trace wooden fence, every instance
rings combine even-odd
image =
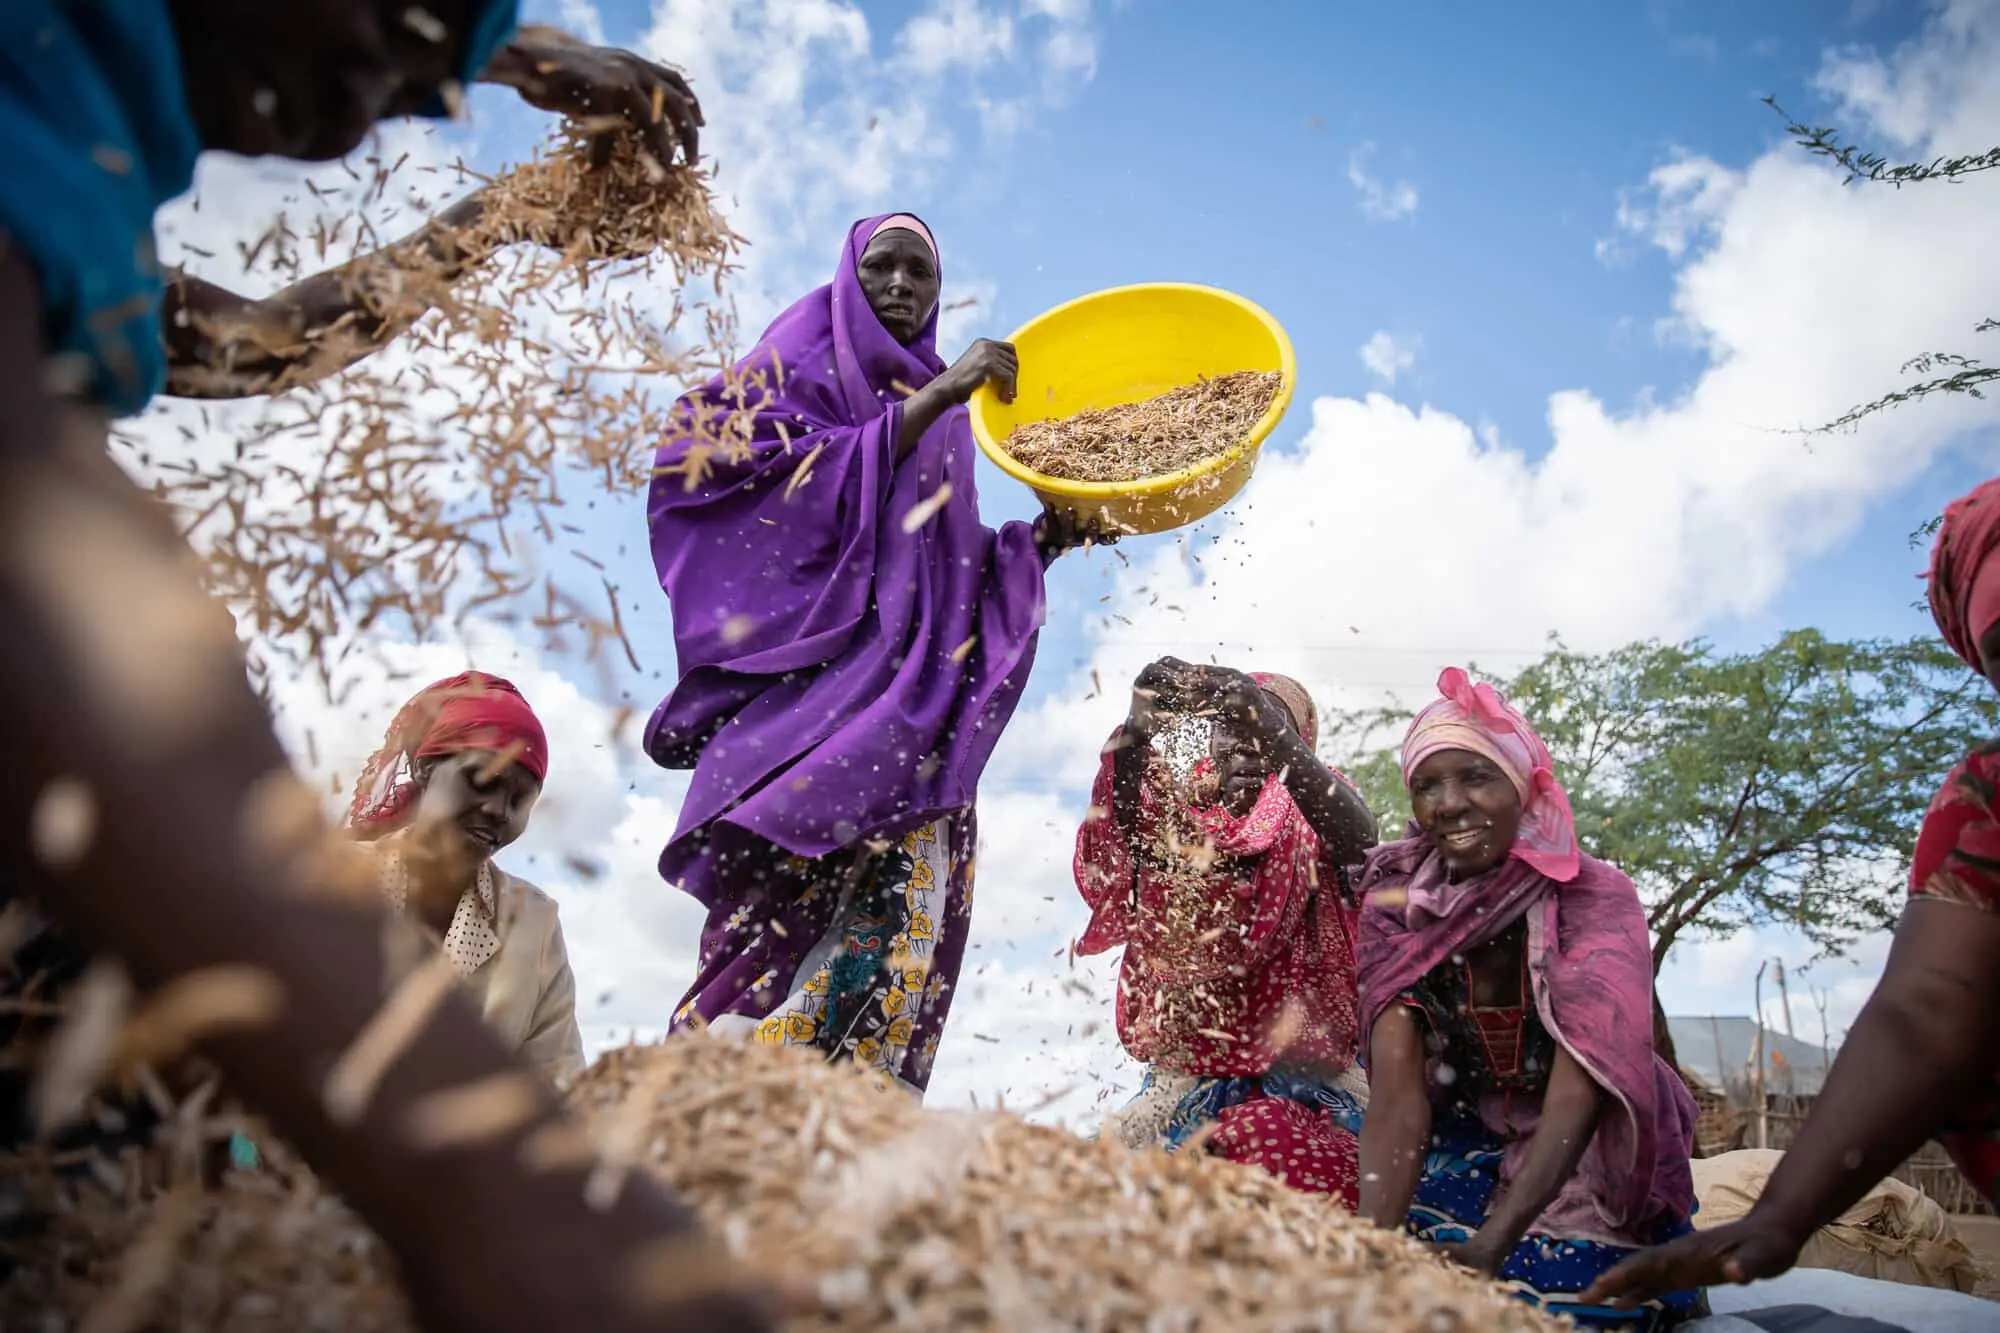
[[[1948,1213],[1963,1215],[1991,1215],[1995,1211],[1983,1194],[1967,1182],[1940,1145],[1931,1141],[1893,1173],[1894,1178],[1920,1189]],[[1771,1095],[1766,1116],[1766,1146],[1782,1150],[1789,1148],[1810,1107],[1810,1098]],[[1733,1148],[1756,1146],[1755,1111],[1737,1110],[1730,1136]]]

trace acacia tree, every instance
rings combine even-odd
[[[1582,654],[1556,643],[1545,656],[1499,687],[1546,739],[1573,805],[1583,847],[1631,874],[1647,906],[1656,975],[1673,945],[1690,933],[1720,936],[1768,923],[1795,926],[1825,955],[1840,955],[1862,934],[1892,925],[1900,909],[1908,857],[1927,802],[1957,758],[2000,717],[1991,690],[1933,639],[1838,642],[1802,629],[1755,653],[1721,654],[1705,642],[1632,644],[1605,654]],[[1328,749],[1354,757],[1346,766],[1384,822],[1384,837],[1401,836],[1409,811],[1392,748],[1409,716],[1391,709],[1332,714]]]
[[[1885,156],[1845,141],[1835,127],[1810,127],[1794,119],[1771,97],[1763,101],[1787,120],[1787,131],[1806,152],[1828,159],[1846,171],[1845,184],[1874,184],[1900,188],[1906,185],[1941,182],[1952,183],[1981,172],[2000,168],[2000,145],[1977,154],[1937,157],[1927,162],[1891,164]],[[1917,377],[1899,389],[1855,407],[1812,433],[1824,433],[1851,427],[1877,413],[1939,393],[1957,393],[1983,399],[1985,385],[2000,378],[2000,367],[1959,353],[1929,352],[1912,358],[1901,367],[1905,375]],[[1973,327],[1976,334],[2000,330],[2000,319],[1986,318]]]

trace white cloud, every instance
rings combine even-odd
[[[921,212],[976,150],[958,121],[968,110],[986,135],[1000,140],[1089,79],[1096,65],[1090,6],[1082,0],[998,0],[934,0],[886,37],[874,32],[860,5],[841,0],[657,0],[641,48],[686,70],[705,111],[704,152],[718,164],[718,185],[737,229],[755,241],[734,289],[747,326],[758,327],[800,293],[827,280],[844,226],[858,216],[905,209]],[[957,288],[967,276],[947,266],[947,278]]]
[[[1015,47],[1012,15],[987,9],[974,0],[946,0],[937,11],[916,16],[897,34],[898,53],[918,75],[933,77],[959,71],[976,71],[1012,56]]]
[[[1072,958],[1062,945],[1040,957],[1026,956],[1025,946],[1009,949],[999,945],[1003,958],[970,957],[950,1017],[950,1036],[941,1046],[926,1102],[940,1106],[1005,1104],[1038,1120],[1088,1129],[1136,1092],[1142,1069],[1125,1056],[1116,1039],[1113,1009],[1116,957]]]
[[[1801,1041],[1838,1047],[1873,990],[1887,956],[1890,940],[1885,934],[1864,938],[1849,957],[1813,960],[1813,947],[1792,931],[1776,928],[1736,934],[1723,939],[1694,937],[1677,946],[1660,976],[1659,991],[1664,1008],[1674,1016],[1750,1016],[1757,1011],[1756,975],[1760,965],[1784,963],[1790,995],[1791,1029]],[[1784,1001],[1775,982],[1775,969],[1766,972],[1762,988],[1764,1022],[1774,1031],[1787,1031]]]
[[[585,41],[601,45],[607,40],[602,18],[592,0],[560,0],[559,14],[561,27],[566,31]]]
[[[965,351],[975,337],[992,333],[992,311],[998,289],[992,282],[975,278],[968,280],[954,280],[940,311],[937,338],[938,351],[949,362]]]
[[[1393,385],[1400,374],[1414,366],[1422,341],[1417,338],[1400,338],[1387,331],[1376,331],[1357,352],[1365,368],[1385,385]]]
[[[1359,195],[1362,211],[1370,220],[1386,222],[1395,221],[1415,214],[1419,204],[1419,194],[1415,185],[1405,180],[1388,182],[1369,173],[1368,164],[1374,156],[1374,144],[1362,144],[1350,153],[1347,170],[1348,179]]]
[[[1742,176],[1708,159],[1681,151],[1651,172],[1644,191],[1621,191],[1615,217],[1620,230],[1640,238],[1677,260],[1684,257],[1690,245],[1715,225],[1742,183]],[[1599,258],[1605,258],[1616,242],[1599,241]]]

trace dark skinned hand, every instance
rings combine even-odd
[[[1754,1211],[1744,1219],[1709,1230],[1697,1231],[1660,1246],[1640,1251],[1602,1275],[1581,1297],[1584,1302],[1629,1307],[1669,1292],[1725,1284],[1739,1284],[1779,1275],[1794,1266],[1803,1243],[1774,1219],[1758,1217]]]
[[[1168,656],[1150,663],[1135,678],[1127,717],[1106,752],[1115,751],[1111,808],[1118,823],[1129,831],[1137,819],[1140,786],[1153,755],[1148,747],[1159,726],[1161,715],[1175,711],[1181,699],[1182,683],[1191,668],[1184,662]]]
[[[1505,1253],[1495,1252],[1491,1246],[1482,1244],[1479,1235],[1475,1235],[1467,1241],[1438,1245],[1438,1250],[1449,1260],[1484,1276],[1493,1277],[1497,1274],[1506,1257]]]
[[[978,339],[939,377],[946,383],[951,401],[963,405],[982,385],[991,382],[1002,403],[1010,403],[1015,399],[1019,370],[1018,356],[1013,344],[989,339]]]
[[[1194,668],[1177,658],[1163,657],[1144,667],[1135,679],[1125,729],[1132,744],[1143,745],[1150,742],[1157,729],[1160,713],[1174,711],[1181,702],[1184,690]]]
[[[486,80],[514,88],[528,104],[590,127],[614,119],[641,136],[646,151],[663,168],[673,163],[677,149],[690,166],[698,159],[699,130],[705,123],[698,101],[683,75],[625,50],[587,45],[549,28],[529,27],[520,31],[486,74]],[[599,166],[608,160],[617,130],[609,128],[592,139],[592,162]]]
[[[1223,724],[1242,733],[1268,741],[1274,740],[1290,727],[1286,717],[1249,675],[1234,669],[1217,666],[1188,667],[1187,690],[1196,697],[1208,699]]]
[[[1037,518],[1034,525],[1034,538],[1045,564],[1069,550],[1088,545],[1114,546],[1119,539],[1119,533],[1105,530],[1093,520],[1083,518],[1069,510],[1049,507]]]

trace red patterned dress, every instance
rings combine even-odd
[[[1142,784],[1138,814],[1130,831],[1112,817],[1113,757],[1107,753],[1094,786],[1092,812],[1078,833],[1075,880],[1093,915],[1077,947],[1086,955],[1124,946],[1117,997],[1117,1027],[1127,1052],[1150,1067],[1144,1098],[1163,1100],[1154,1141],[1173,1149],[1199,1135],[1211,1154],[1262,1166],[1295,1188],[1333,1195],[1354,1208],[1358,1186],[1358,1148],[1353,1128],[1361,1108],[1345,1084],[1355,1082],[1357,988],[1354,961],[1354,914],[1346,899],[1347,872],[1330,858],[1278,778],[1269,779],[1254,809],[1238,819],[1218,809],[1169,811],[1151,783]],[[1196,826],[1217,855],[1204,874],[1165,864],[1155,851],[1169,822]]]

